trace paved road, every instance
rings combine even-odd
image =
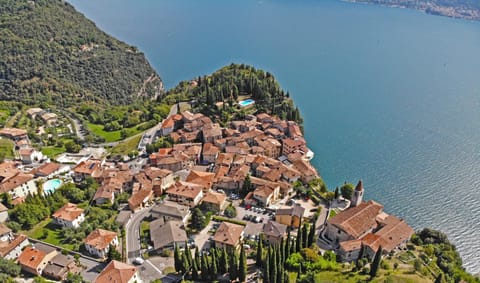
[[[129,221],[126,225],[125,229],[126,231],[126,240],[127,262],[131,263],[135,258],[140,256],[141,245],[140,244],[140,226],[143,219],[148,216],[152,207],[145,209],[133,214]]]

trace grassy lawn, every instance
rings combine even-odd
[[[335,217],[337,213],[335,209],[331,209],[330,212],[328,219],[329,217],[329,219],[334,217],[334,215]]]
[[[65,152],[67,152],[66,151],[65,147],[47,146],[42,148],[42,153],[50,158],[53,158]]]
[[[364,282],[379,282],[410,283],[415,283],[432,282],[428,279],[416,274],[401,273],[400,271],[386,271],[382,270],[373,280],[369,281],[370,275],[361,275],[353,273],[345,272],[326,271],[320,272],[315,276],[315,282],[329,283],[330,282],[345,282],[349,283]]]
[[[110,150],[111,154],[115,154],[124,155],[128,154],[130,152],[137,150],[137,147],[143,135],[139,134],[137,135],[132,137],[126,140],[121,142],[115,146]]]
[[[61,228],[56,226],[50,222],[53,221],[49,218],[39,223],[33,228],[29,231],[24,233],[28,236],[54,245],[60,246],[66,249],[73,250],[73,245],[62,243],[60,235]],[[48,236],[44,239],[44,231],[48,231]]]
[[[105,131],[104,129],[104,125],[100,125],[91,123],[87,123],[88,129],[91,132],[95,135],[96,135],[105,139],[105,142],[113,142],[118,141],[122,139],[121,134],[121,130],[113,131]],[[140,124],[136,126],[131,128],[125,128],[128,132],[130,137],[131,136],[135,135],[143,131],[138,129],[142,124]]]
[[[0,138],[0,160],[7,159],[13,159],[14,157],[14,151],[13,153],[14,144],[11,140]]]

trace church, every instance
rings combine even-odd
[[[406,244],[410,238],[414,233],[414,231],[404,220],[392,215],[385,213],[382,205],[372,200],[365,202],[363,200],[364,190],[362,181],[360,180],[357,185],[351,198],[350,207],[328,220],[322,235],[325,240],[335,249],[340,261],[347,262],[355,261],[362,255],[372,258],[381,245],[384,253],[389,253]]]

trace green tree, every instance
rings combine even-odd
[[[264,268],[264,272],[263,277],[265,283],[273,283],[270,280],[270,252],[271,248],[269,246],[269,249],[265,258],[265,263],[263,264]]]
[[[354,191],[354,187],[353,184],[349,183],[345,183],[340,189],[342,197],[346,199],[350,200]]]
[[[376,276],[381,262],[382,254],[383,250],[381,246],[380,246],[377,251],[374,257],[370,270],[370,274],[371,278],[377,277]]]
[[[192,227],[198,230],[199,230],[203,229],[206,225],[206,217],[198,207],[195,207],[192,213],[191,223]]]
[[[229,271],[229,261],[227,252],[225,247],[224,246],[221,250],[221,255],[219,268],[221,273],[224,274]]]
[[[311,247],[312,245],[315,241],[315,233],[316,229],[315,224],[314,222],[311,226],[310,224],[310,230],[308,236],[308,246],[306,247]]]
[[[20,266],[15,263],[14,261],[5,259],[4,258],[0,258],[0,273],[3,273],[8,275],[12,277],[16,277],[20,275],[21,270]]]
[[[303,245],[302,232],[302,225],[299,225],[297,232],[296,245],[296,252],[301,252],[299,251],[303,248],[302,243]]]
[[[70,271],[67,275],[66,280],[63,282],[68,283],[86,283],[86,282],[80,274],[76,273],[70,273]]]
[[[305,223],[302,228],[302,248],[307,248],[309,246],[308,244],[308,240],[309,232],[308,234],[309,228],[308,230],[309,225],[306,223]]]
[[[263,262],[263,233],[261,233],[259,237],[257,245],[256,258],[256,265],[259,267],[261,267]]]
[[[435,283],[441,283],[443,282],[442,278],[443,280],[443,274],[441,273],[439,273],[434,282]]]
[[[239,264],[239,260],[238,256],[236,252],[232,252],[229,257],[230,260],[229,265],[229,276],[230,280],[235,280],[238,278]]]
[[[232,218],[236,217],[237,214],[236,209],[233,205],[232,202],[230,205],[226,207],[224,211],[224,215],[230,218]]]
[[[339,189],[337,186],[334,193],[335,193],[335,199],[338,199],[339,197]]]
[[[109,244],[109,249],[107,254],[107,258],[109,262],[113,260],[121,261],[121,255],[116,248],[116,246],[110,245]]]
[[[180,252],[178,245],[175,245],[174,250],[174,267],[176,271],[176,272],[180,272],[181,269],[183,265]]]
[[[251,181],[250,174],[247,174],[247,175],[244,180],[242,187],[242,194],[245,195],[249,193],[249,192],[253,190],[253,187]]]
[[[246,280],[247,274],[247,265],[245,251],[243,246],[242,244],[241,249],[239,263],[239,279],[242,283],[243,282]]]

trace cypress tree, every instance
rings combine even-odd
[[[201,260],[201,276],[202,280],[207,281],[208,279],[208,264],[206,256],[206,254],[203,254]]]
[[[235,252],[232,252],[229,258],[230,259],[230,263],[229,276],[230,280],[236,280],[238,277],[238,257]]]
[[[180,252],[178,246],[179,245],[175,245],[174,252],[174,265],[176,272],[180,272],[181,268],[183,265],[181,261],[181,257]]]
[[[441,272],[436,278],[434,283],[442,283],[442,277],[443,277]]]
[[[188,271],[189,270],[189,266],[187,256],[185,252],[183,254],[182,252],[181,260],[182,258],[182,263],[181,272],[184,273]]]
[[[335,190],[335,193],[334,198],[337,199],[339,198],[339,190],[338,185]]]
[[[290,230],[288,230],[288,233],[285,245],[285,259],[287,259],[289,257],[290,253],[290,243],[291,239]]]
[[[212,276],[214,276],[214,278],[218,275],[217,260],[216,256],[216,252],[214,251],[212,251],[212,265],[211,263],[212,267],[212,271],[211,269]]]
[[[192,268],[192,276],[193,280],[197,280],[199,279],[198,268],[197,264],[195,262]]]
[[[260,267],[262,266],[263,260],[263,234],[260,234],[257,246],[256,263],[257,266]]]
[[[270,277],[270,254],[268,250],[265,258],[264,269],[264,282],[267,283],[271,283],[269,279]]]
[[[292,240],[291,242],[291,246],[289,254],[291,255],[292,254],[296,252],[296,240]]]
[[[274,283],[278,281],[277,280],[278,269],[276,252],[275,251],[272,255],[272,266],[270,278],[270,282]]]
[[[302,273],[302,263],[299,263],[297,274],[297,278],[301,278],[300,277]]]
[[[198,249],[198,247],[196,247],[195,250],[194,260],[195,260],[197,268],[199,269],[197,270],[201,270],[200,265],[201,267],[201,260],[200,253]]]
[[[245,251],[243,246],[242,244],[241,250],[239,262],[239,279],[242,283],[243,282],[246,280],[247,274],[247,265]]]
[[[227,273],[229,269],[228,258],[227,253],[225,247],[223,247],[222,251],[222,255],[221,255],[219,268],[221,273],[223,274]]]
[[[300,252],[300,251],[302,248],[302,242],[303,244],[302,235],[302,227],[301,222],[300,224],[297,231],[296,246],[296,252]]]
[[[277,282],[278,283],[283,283],[284,281],[284,267],[283,265],[279,265],[279,269],[277,279],[276,283]]]
[[[308,237],[308,247],[311,247],[315,241],[315,224],[311,224],[313,225],[310,225],[310,231]]]
[[[383,250],[381,246],[380,246],[377,251],[374,257],[373,261],[371,265],[370,274],[371,278],[374,278],[377,274],[378,269],[380,265],[382,254]]]
[[[309,225],[306,223],[305,223],[302,228],[302,248],[306,248],[309,247],[308,242],[308,234],[309,228],[308,230]]]
[[[282,237],[279,249],[280,259],[280,264],[282,267],[285,261],[285,242],[283,238]]]
[[[193,262],[191,251],[188,247],[188,243],[186,241],[185,244],[185,249],[184,253],[186,254],[187,261],[189,266],[192,266],[192,262]]]

